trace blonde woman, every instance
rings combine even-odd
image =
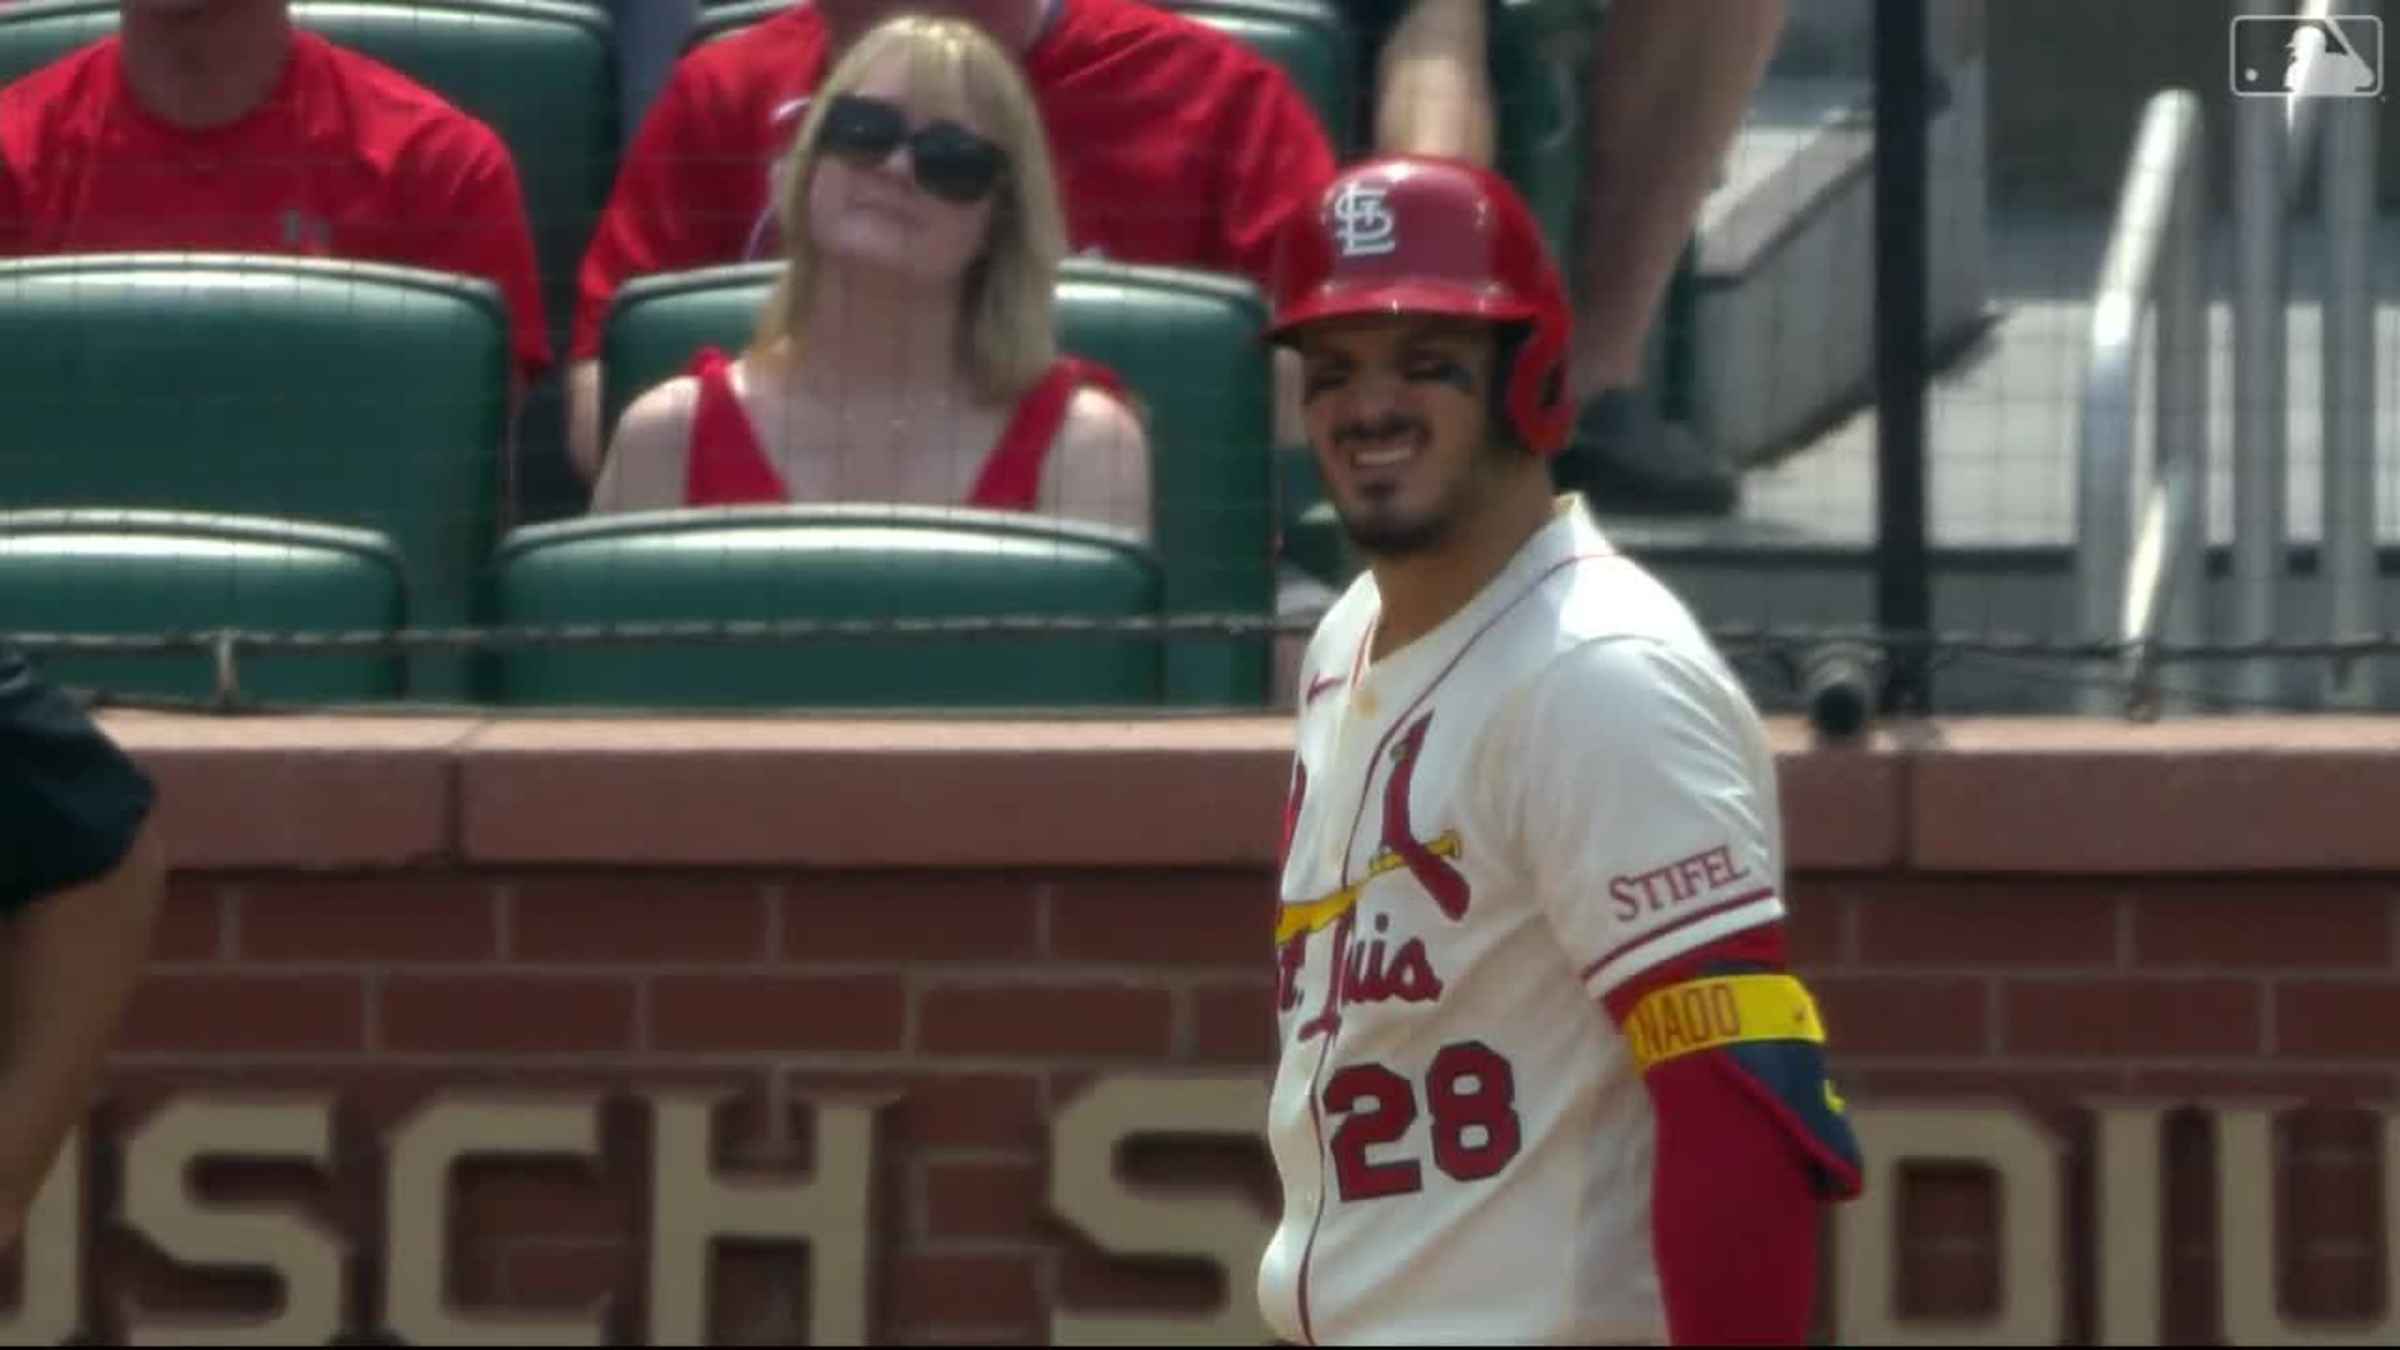
[[[1050,303],[1066,234],[1039,115],[1012,60],[976,27],[960,20],[908,15],[877,26],[848,52],[818,91],[778,175],[778,207],[788,263],[748,349],[737,357],[705,349],[687,373],[641,396],[622,417],[593,496],[595,512],[771,502],[860,501],[1031,510],[1150,533],[1150,451],[1138,420],[1111,372],[1057,351]]]

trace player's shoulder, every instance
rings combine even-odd
[[[1659,727],[1694,717],[1717,723],[1754,716],[1738,679],[1714,652],[1650,635],[1617,632],[1593,637],[1561,647],[1520,681],[1520,702],[1548,721],[1567,717],[1589,726]]]
[[[1670,652],[1706,663],[1716,660],[1716,649],[1694,612],[1666,583],[1618,544],[1578,504],[1563,510],[1557,531],[1544,541],[1552,561],[1535,582],[1535,593],[1517,615],[1519,625],[1530,630],[1535,648],[1548,648],[1544,656],[1564,653],[1596,642],[1625,643],[1624,650]]]
[[[1511,672],[1507,686],[1493,690],[1476,730],[1473,777],[1505,813],[1521,808],[1526,792],[1558,800],[1582,800],[1590,793],[1615,791],[1604,784],[1642,784],[1643,797],[1611,806],[1613,813],[1665,811],[1695,795],[1742,801],[1774,791],[1759,767],[1772,758],[1766,729],[1736,676],[1681,646],[1646,636],[1618,633],[1568,645],[1537,664]],[[1662,782],[1676,785],[1666,798],[1650,799]]]
[[[1548,556],[1534,559],[1541,567],[1529,594],[1511,612],[1492,646],[1500,698],[1520,690],[1548,702],[1571,701],[1592,717],[1613,721],[1637,715],[1665,690],[1681,689],[1702,697],[1714,712],[1738,716],[1748,703],[1738,680],[1694,613],[1659,577],[1623,551],[1579,509],[1545,543]]]
[[[1302,663],[1302,689],[1317,680],[1334,676],[1347,677],[1360,645],[1381,607],[1372,572],[1362,569],[1329,605],[1313,632]]]

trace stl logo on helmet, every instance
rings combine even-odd
[[[1343,257],[1377,256],[1393,252],[1396,247],[1396,218],[1388,207],[1387,190],[1381,185],[1352,181],[1338,193],[1331,205],[1334,233]]]

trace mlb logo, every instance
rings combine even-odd
[[[2229,42],[2231,90],[2238,97],[2380,97],[2384,90],[2384,48],[2382,20],[2376,15],[2333,15],[2320,19],[2246,15],[2233,18]]]

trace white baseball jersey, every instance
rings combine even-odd
[[[1683,605],[1645,570],[1616,553],[1576,497],[1564,497],[1554,517],[1476,597],[1434,631],[1372,663],[1367,656],[1380,605],[1371,574],[1360,577],[1318,626],[1304,668],[1277,935],[1281,1053],[1268,1126],[1285,1205],[1258,1279],[1263,1314],[1280,1338],[1296,1342],[1664,1342],[1667,1331],[1648,1230],[1654,1126],[1647,1092],[1600,998],[1645,968],[1782,915],[1780,825],[1772,756],[1753,704]]]

